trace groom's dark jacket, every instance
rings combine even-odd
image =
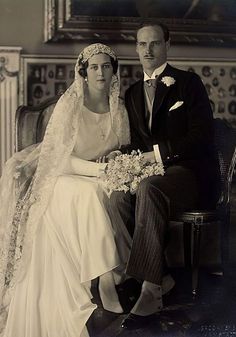
[[[202,208],[209,207],[213,207],[218,197],[219,185],[219,168],[214,147],[214,136],[213,115],[209,100],[204,86],[200,78],[197,74],[177,69],[167,64],[162,74],[158,76],[156,93],[153,105],[151,131],[149,131],[145,115],[144,83],[142,79],[135,83],[126,91],[125,100],[126,108],[128,112],[131,131],[131,148],[135,149],[139,149],[144,152],[153,150],[153,145],[158,144],[162,160],[166,167],[173,165],[180,165],[189,168],[195,173],[198,184],[200,197],[198,207]]]

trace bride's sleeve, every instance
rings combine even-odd
[[[68,159],[67,163],[63,171],[63,174],[73,174],[87,176],[94,176],[98,177],[102,175],[104,172],[107,165],[106,163],[97,163],[90,161],[81,159],[75,156],[71,155]]]

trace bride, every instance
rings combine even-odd
[[[43,141],[15,154],[6,164],[0,183],[0,232],[1,238],[0,273],[1,318],[0,322],[1,336],[8,337],[88,337],[86,322],[96,307],[91,301],[92,296],[90,290],[91,280],[100,277],[99,288],[101,300],[105,309],[115,312],[122,312],[115,289],[114,282],[119,282],[112,271],[126,262],[129,252],[129,238],[120,233],[118,228],[113,228],[108,215],[107,196],[101,179],[107,164],[102,161],[103,157],[124,145],[129,143],[129,129],[128,118],[123,104],[119,97],[119,80],[117,74],[117,56],[108,46],[98,43],[86,47],[79,56],[75,68],[75,79],[73,83],[59,100],[48,124]]]

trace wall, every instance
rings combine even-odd
[[[0,46],[19,46],[23,47],[22,53],[29,54],[77,55],[86,44],[73,42],[65,43],[43,43],[44,27],[44,0],[0,0]],[[201,48],[189,46],[172,46],[169,55],[172,58],[178,57],[195,58],[224,58],[226,59],[235,58],[235,48]],[[113,44],[111,40],[109,44],[114,48],[119,56],[136,56],[135,49],[133,44]]]

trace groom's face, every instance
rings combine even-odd
[[[167,58],[167,52],[169,48],[169,41],[165,41],[164,36],[163,29],[159,26],[145,26],[138,30],[137,35],[137,41],[136,50],[139,56],[140,61],[143,67],[143,69],[150,77],[154,70],[166,62]]]

